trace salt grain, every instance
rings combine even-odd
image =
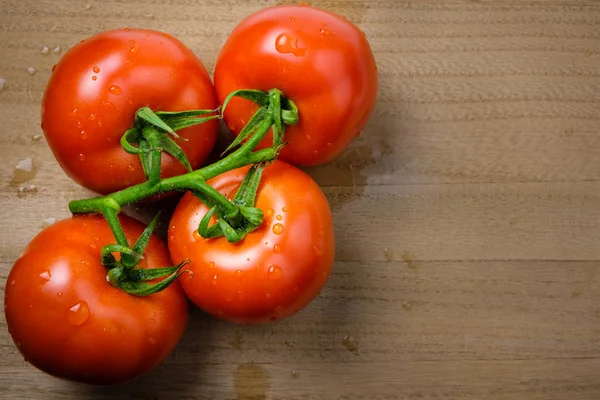
[[[33,166],[32,161],[33,160],[29,157],[18,162],[17,166],[15,167],[18,171],[19,170],[27,172],[31,172]]]

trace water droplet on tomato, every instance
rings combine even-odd
[[[80,133],[80,138],[85,140],[87,138],[87,134],[83,129]]]
[[[250,258],[247,258],[247,262],[251,261],[250,260]]]
[[[265,213],[265,217],[269,218],[273,215],[274,211],[274,210],[270,208],[268,209],[267,209]]]
[[[277,215],[276,218],[276,219],[281,221],[283,217],[281,215]]]
[[[98,73],[100,72],[100,68],[98,66],[94,66],[92,70],[93,70],[94,73]]]
[[[271,265],[268,270],[268,277],[273,280],[279,280],[281,277],[283,272],[282,271],[281,267],[280,267],[277,265]]]
[[[216,285],[217,284],[218,276],[219,275],[215,275],[212,277],[212,281],[211,281],[213,285]]]
[[[135,40],[129,40],[129,43],[133,45],[134,43],[135,45]]]
[[[130,50],[131,53],[135,53],[137,52],[137,48],[136,47],[132,47]]]
[[[241,269],[238,269],[236,272],[237,275],[240,276],[244,273],[243,272]]]
[[[333,36],[334,35],[330,30],[326,29],[321,29],[320,32],[321,36],[325,37],[329,36]]]
[[[193,236],[196,241],[201,241],[203,239],[199,232],[196,230],[193,231]]]
[[[210,262],[208,266],[209,269],[213,269],[215,266],[215,262]]]
[[[81,325],[87,321],[90,313],[88,304],[84,301],[82,301],[77,303],[68,310],[67,315],[67,319],[68,323],[72,325],[77,326]]]
[[[291,53],[295,56],[304,56],[306,52],[305,48],[298,47],[298,38],[287,33],[282,33],[276,38],[275,47],[277,51],[283,54]]]
[[[327,142],[326,145],[328,147],[332,147],[333,143],[331,142]]]
[[[83,154],[79,154],[79,159],[82,163],[83,162],[86,160],[86,156]]]
[[[110,86],[109,91],[112,94],[116,95],[120,95],[122,92],[121,88],[119,86],[113,85],[114,86]]]
[[[154,344],[156,343],[156,339],[152,337],[149,337],[148,340],[150,344]]]
[[[281,314],[283,312],[284,308],[280,305],[276,307],[275,310],[275,311],[277,314]]]
[[[91,80],[92,79],[94,81],[98,80],[97,79],[97,77],[96,76],[92,76]]]
[[[314,155],[318,155],[319,153],[319,151],[315,149],[313,152]]]
[[[290,17],[291,22],[292,21],[295,21],[295,17],[291,16],[293,17]]]
[[[128,31],[131,29],[127,27],[123,29],[125,30],[124,31],[128,32]]]
[[[284,226],[282,224],[278,223],[273,226],[272,230],[274,234],[278,235],[282,234],[284,230]]]
[[[267,241],[266,240],[265,245],[268,245],[270,243]]]
[[[42,273],[41,272],[40,277],[47,281],[49,281],[51,279],[51,275],[50,271],[46,271]]]
[[[173,78],[173,74],[171,73],[169,73],[168,77],[171,78]]]
[[[93,121],[94,120],[96,119],[96,115],[92,113],[91,115],[90,113],[89,119]]]
[[[95,249],[97,247],[96,244],[92,243],[91,245],[90,243],[90,248],[93,249]]]
[[[97,123],[98,127],[102,127],[102,125],[103,125],[101,121],[98,121]]]
[[[321,26],[326,26],[328,25],[324,22],[321,22]]]
[[[129,164],[128,167],[128,171],[133,172],[135,170],[135,166],[131,164]]]
[[[243,300],[245,299],[245,295],[243,291],[241,291],[241,290],[237,292],[237,295],[238,299]]]
[[[274,251],[275,253],[279,253],[281,250],[281,246],[278,244],[277,243],[274,247]]]
[[[57,296],[61,297],[59,296],[62,296],[62,292],[59,292],[58,291]]]

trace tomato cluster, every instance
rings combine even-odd
[[[147,29],[122,29],[102,32],[73,46],[53,69],[42,103],[42,129],[56,159],[69,178],[103,196],[70,204],[74,216],[49,226],[32,239],[9,273],[5,293],[5,311],[8,329],[23,356],[36,367],[57,377],[93,384],[118,384],[137,378],[163,361],[181,339],[188,320],[188,301],[215,317],[236,323],[259,324],[290,317],[310,303],[325,285],[334,261],[335,246],[332,214],[322,189],[297,166],[319,165],[332,160],[361,132],[371,114],[377,91],[377,68],[365,35],[349,21],[328,11],[306,6],[275,6],[258,11],[241,22],[230,35],[217,58],[213,84],[203,64],[181,41],[167,34]],[[124,204],[176,191],[185,191],[170,219],[167,244],[143,224],[119,213]],[[231,146],[240,148],[214,164],[205,165],[217,138],[217,118],[221,118],[238,139]]]

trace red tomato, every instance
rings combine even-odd
[[[169,249],[172,259],[176,262],[189,258],[192,262],[188,268],[193,272],[179,278],[187,295],[198,307],[219,318],[233,322],[249,324],[262,323],[291,316],[300,310],[316,297],[328,279],[334,259],[334,235],[331,212],[326,198],[317,184],[304,172],[284,162],[277,161],[265,168],[257,194],[256,206],[261,209],[265,215],[263,225],[236,244],[229,243],[224,237],[206,240],[197,233],[199,223],[209,209],[189,192],[184,195],[175,210],[170,223],[169,236]],[[209,184],[230,198],[234,196],[248,168],[246,167],[225,173],[209,181]]]
[[[267,8],[253,14],[239,24],[229,36],[218,57],[214,73],[215,88],[221,104],[230,92],[240,89],[256,89],[266,91],[277,87],[299,107],[300,123],[287,127],[285,139],[291,143],[281,151],[280,159],[302,166],[322,164],[331,160],[343,151],[364,127],[372,112],[377,92],[377,68],[370,46],[364,34],[354,25],[345,18],[326,11],[311,7],[286,5]],[[257,108],[256,104],[244,99],[234,98],[227,107],[224,117],[226,124],[233,133],[238,134]],[[267,147],[272,144],[272,138],[269,134],[260,146]]]
[[[91,384],[108,385],[122,383],[136,378],[159,364],[175,347],[186,329],[190,305],[177,282],[161,292],[145,297],[132,296],[110,285],[106,280],[107,269],[100,264],[100,251],[104,245],[115,242],[108,225],[101,216],[78,216],[57,222],[41,232],[31,241],[8,275],[5,293],[5,314],[9,332],[25,359],[41,370],[57,377]],[[143,268],[156,268],[170,265],[170,258],[165,244],[153,235],[139,264]],[[143,231],[143,225],[130,218],[122,217],[121,221],[128,240],[133,243]]]
[[[155,111],[175,111],[216,108],[217,100],[210,78],[202,62],[182,43],[168,34],[149,30],[127,29],[105,31],[77,44],[62,57],[51,76],[45,91],[42,107],[42,128],[53,153],[66,174],[83,186],[98,193],[107,194],[144,181],[145,179],[139,156],[126,153],[121,147],[120,140],[125,131],[133,126],[135,112],[146,105]],[[194,170],[204,162],[216,143],[217,121],[210,122],[180,130],[178,134],[189,141],[174,140],[184,150]],[[185,173],[185,167],[169,154],[162,153],[162,173],[164,177]]]

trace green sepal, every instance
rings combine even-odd
[[[259,126],[264,120],[267,116],[267,109],[263,106],[261,106],[248,122],[242,130],[236,137],[234,140],[226,149],[221,155],[222,156],[224,155],[240,144],[246,139],[253,133],[254,133]]]
[[[221,110],[221,114],[224,114],[226,108],[228,104],[233,97],[240,97],[254,102],[261,106],[267,106],[269,102],[268,94],[264,92],[259,90],[245,89],[241,89],[232,92],[226,97],[223,103]]]
[[[160,130],[165,131],[177,138],[181,139],[174,130],[153,111],[148,107],[141,107],[136,113],[136,119],[142,120],[148,124],[157,128]],[[187,140],[186,138],[181,140]]]
[[[133,257],[139,259],[143,258],[142,255],[134,250],[122,245],[116,244],[111,244],[103,247],[101,251],[101,264],[109,268],[113,267],[118,264],[118,262],[112,253],[115,252],[121,253],[121,259],[123,260],[126,256]]]
[[[156,276],[154,276],[153,270],[145,270],[137,269],[130,272],[122,271],[116,283],[117,287],[129,294],[142,297],[150,295],[161,291],[165,289],[172,283],[179,278],[182,274],[186,272],[183,267],[189,264],[190,260],[185,260],[177,266],[157,269]],[[164,276],[168,276],[156,284],[147,283],[147,281],[159,278]],[[110,274],[113,270],[109,271]]]

